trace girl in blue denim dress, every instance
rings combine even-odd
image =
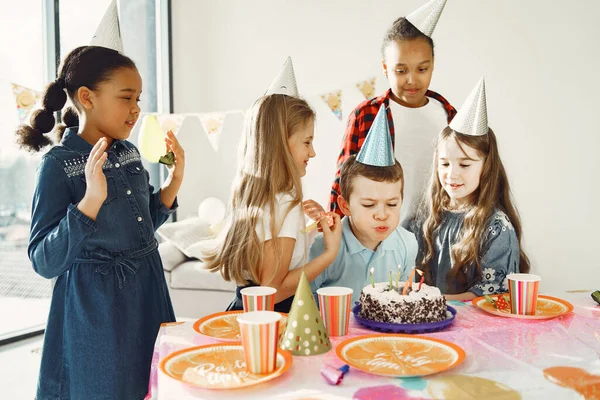
[[[426,283],[439,287],[448,300],[470,300],[479,296],[507,291],[507,275],[511,273],[528,272],[530,268],[529,260],[522,247],[522,232],[520,218],[511,198],[509,181],[501,159],[495,134],[488,126],[484,82],[482,78],[451,123],[438,136],[434,157],[429,189],[413,227],[419,242],[419,256],[421,268],[426,271]]]
[[[55,279],[51,306],[46,330],[36,399],[143,399],[147,391],[153,347],[160,324],[175,320],[154,233],[177,207],[176,196],[183,178],[184,152],[172,132],[166,139],[166,147],[174,153],[176,159],[166,182],[157,193],[149,183],[149,175],[142,165],[139,152],[127,139],[141,112],[138,104],[142,86],[141,78],[132,59],[105,47],[85,46],[73,50],[62,63],[58,79],[47,87],[43,99],[43,108],[32,115],[31,126],[21,125],[17,132],[20,145],[36,152],[52,142],[44,134],[53,130],[55,121],[53,113],[62,109],[68,97],[78,111],[67,110],[62,116],[68,128],[58,127],[60,142],[51,147],[41,160],[33,199],[31,232],[28,253],[36,272],[47,279]]]

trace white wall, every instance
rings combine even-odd
[[[542,290],[547,292],[564,289],[600,289],[600,263],[595,256],[600,218],[593,206],[599,200],[600,166],[597,155],[600,143],[600,130],[595,117],[600,103],[594,93],[600,93],[599,23],[600,3],[595,0],[580,0],[576,2],[535,0],[449,0],[435,33],[436,68],[431,88],[442,93],[458,108],[481,74],[486,77],[489,120],[499,139],[502,156],[523,221],[526,248],[533,263],[533,270],[543,276]],[[394,19],[420,6],[425,0],[383,1],[336,0],[332,1],[305,0],[301,2],[270,0],[243,1],[173,0],[174,99],[176,112],[202,112],[246,108],[264,92],[287,56],[292,55],[300,92],[317,109],[316,159],[311,162],[305,182],[305,195],[324,202],[327,198],[347,114],[362,98],[352,87],[358,81],[377,74],[379,81],[378,93],[386,88],[380,71],[380,43],[385,30]],[[215,192],[224,197],[234,169],[233,164],[240,119],[231,122],[218,155],[211,151],[199,123],[187,121],[180,135],[188,141],[188,169],[185,188],[190,211],[203,198]],[[344,88],[344,121],[338,121],[317,95],[339,88]]]

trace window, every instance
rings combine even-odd
[[[12,2],[10,7],[4,7],[0,17],[0,194],[0,276],[0,339],[33,328],[43,326],[46,320],[51,292],[51,282],[39,276],[33,271],[27,255],[27,246],[29,234],[31,200],[33,191],[35,171],[40,159],[40,155],[32,155],[18,149],[15,143],[15,129],[19,123],[19,114],[12,84],[42,92],[45,82],[44,55],[43,13],[42,3],[38,0],[23,0],[16,2]]]
[[[55,77],[54,58],[61,59],[72,49],[89,43],[111,0],[21,0],[0,12],[0,194],[0,293],[0,342],[28,332],[43,329],[48,313],[53,282],[37,275],[33,270],[27,255],[31,209],[31,200],[34,188],[35,172],[42,154],[32,155],[17,148],[15,141],[15,129],[20,122],[12,83],[41,93],[49,80]],[[134,2],[120,2],[120,22],[125,51],[137,64],[144,82],[144,96],[141,104],[142,112],[165,111],[170,110],[169,62],[168,24],[169,0],[139,0]],[[153,185],[160,186],[160,171],[157,165],[148,165]],[[59,22],[59,38],[55,37],[55,21]],[[137,134],[135,129],[130,140],[136,143]],[[57,45],[60,53],[56,55]]]

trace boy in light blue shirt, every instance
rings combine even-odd
[[[353,302],[359,300],[362,289],[371,283],[371,268],[375,282],[388,282],[391,271],[394,282],[400,272],[400,281],[406,280],[415,264],[418,248],[417,240],[413,234],[399,225],[400,209],[402,204],[404,180],[402,166],[394,159],[384,106],[382,106],[358,155],[349,157],[342,166],[340,182],[341,194],[338,198],[338,205],[345,215],[342,221],[342,239],[337,257],[331,265],[311,282],[311,288],[316,297],[317,288],[331,286],[340,286],[353,288]],[[317,235],[310,249],[309,258],[313,259],[324,251],[323,235]]]

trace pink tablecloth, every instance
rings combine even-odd
[[[600,399],[600,308],[591,298],[589,293],[561,293],[556,296],[571,302],[575,307],[574,312],[552,320],[542,321],[525,321],[492,316],[467,303],[451,303],[458,311],[454,325],[443,331],[425,335],[453,342],[466,350],[466,360],[456,368],[430,377],[404,379],[375,376],[352,368],[339,386],[329,386],[318,372],[324,364],[339,366],[343,364],[332,351],[322,355],[309,357],[294,357],[293,365],[286,374],[269,382],[246,389],[214,391],[191,388],[167,376],[158,369],[158,363],[171,352],[188,347],[219,342],[195,333],[192,322],[175,325],[166,325],[161,328],[156,341],[148,399],[238,399],[399,399],[408,398],[421,399],[440,398],[471,399]],[[548,368],[565,367],[562,371],[575,378],[567,379],[567,388],[547,377]],[[351,319],[350,336],[378,333],[363,328]],[[331,339],[334,347],[349,336]]]

